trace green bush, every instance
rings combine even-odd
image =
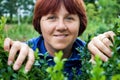
[[[56,53],[56,56],[54,58],[54,62],[57,64],[54,66],[49,66],[48,67],[46,58],[47,54],[45,55],[43,60],[40,59],[38,54],[38,52],[36,49],[35,56],[35,62],[33,66],[31,71],[29,73],[25,73],[24,70],[25,61],[21,69],[17,71],[15,71],[12,69],[12,65],[10,66],[7,65],[7,61],[8,53],[3,50],[3,41],[5,37],[4,28],[3,30],[6,21],[5,18],[2,17],[0,21],[0,80],[40,80],[38,79],[45,80],[67,80],[67,76],[64,75],[63,70],[63,65],[65,60],[60,58],[62,57],[62,52]],[[119,18],[116,23],[112,29],[116,34],[115,39],[114,37],[113,47],[111,47],[111,48],[113,52],[113,57],[112,57],[106,62],[102,62],[97,55],[95,59],[96,60],[96,64],[94,64],[94,65],[89,62],[90,58],[90,54],[87,48],[87,44],[86,47],[85,46],[84,50],[78,49],[79,53],[80,52],[82,64],[82,69],[81,67],[82,74],[80,75],[76,75],[74,74],[73,80],[120,80],[120,54],[119,56],[120,50],[120,25],[119,20],[120,22]],[[88,39],[88,43],[89,42],[91,38],[89,35]],[[74,68],[73,71],[74,73]],[[40,64],[41,63],[43,64]],[[60,76],[62,77],[59,77]]]

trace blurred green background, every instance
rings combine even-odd
[[[39,34],[33,29],[32,22],[33,13],[34,5],[36,1],[34,0],[0,0],[0,17],[3,16],[5,16],[7,19],[7,23],[5,27],[5,31],[8,37],[9,37],[15,40],[25,41],[31,38],[39,36]],[[87,14],[88,18],[88,23],[86,31],[80,36],[83,40],[86,40],[88,35],[96,35],[104,32],[111,29],[114,25],[115,21],[119,18],[120,18],[120,0],[84,0],[86,5]]]

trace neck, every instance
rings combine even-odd
[[[63,58],[69,58],[72,54],[72,49],[68,50],[67,48],[67,50],[63,50]]]
[[[69,49],[65,50],[61,50],[62,51],[63,53],[63,58],[69,58],[71,56],[72,52],[72,50],[67,50]],[[54,57],[55,56],[55,52],[59,52],[60,50],[52,50],[47,50],[50,55]]]
[[[71,56],[72,52],[72,47],[68,47],[70,48],[67,48],[63,50],[61,50],[62,52],[63,52],[63,58],[69,58]],[[55,52],[59,52],[60,50],[58,50],[54,50],[56,49],[46,47],[47,50],[50,55],[54,57],[55,56]]]

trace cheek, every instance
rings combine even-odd
[[[41,31],[43,36],[48,36],[49,34],[49,36],[53,34],[54,30],[54,26],[45,24],[41,26]]]
[[[70,26],[73,28],[70,28],[71,32],[75,35],[78,35],[80,26],[79,24],[74,24]]]
[[[47,25],[45,21],[44,20],[43,22],[44,18],[41,18],[40,22],[40,26],[42,34],[43,36],[47,31],[48,33],[47,26]]]
[[[51,32],[50,24],[49,26],[48,24],[44,22],[45,23],[41,23],[41,30],[42,34],[47,34]]]

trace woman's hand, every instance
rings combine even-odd
[[[26,56],[28,60],[27,61],[25,67],[25,72],[28,72],[31,68],[34,62],[34,53],[32,49],[31,48],[30,49],[28,45],[19,41],[14,41],[9,38],[6,38],[4,42],[4,50],[9,52],[8,61],[8,65],[10,65],[14,62],[13,68],[14,70],[18,70],[19,69],[26,58]],[[16,61],[15,59],[16,57]],[[17,55],[19,56],[16,56]]]
[[[112,55],[112,52],[110,48],[110,46],[114,45],[112,43],[114,40],[114,36],[115,36],[114,32],[110,31],[106,32],[95,37],[88,43],[88,48],[89,50],[92,54],[92,60],[94,60],[94,57],[97,53],[103,61],[107,61],[109,57],[113,56]]]

